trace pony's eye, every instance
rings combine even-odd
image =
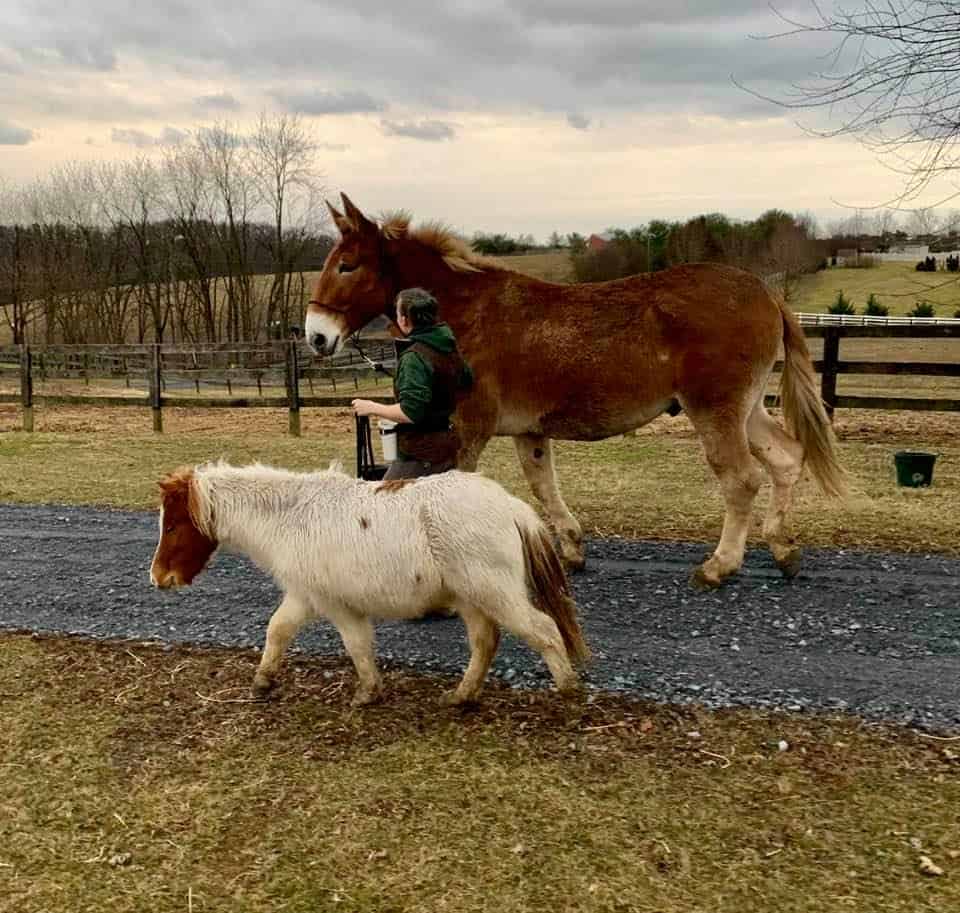
[[[175,525],[168,525],[170,526],[166,526],[164,530],[165,534],[170,534],[174,532],[176,528]]]
[[[356,265],[349,264],[341,261],[338,267],[338,273],[347,273],[351,272],[356,269]]]

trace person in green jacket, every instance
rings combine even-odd
[[[461,440],[450,423],[459,396],[473,384],[472,371],[459,352],[454,334],[446,323],[438,322],[438,304],[433,295],[420,287],[401,291],[396,300],[396,323],[406,338],[397,342],[397,367],[394,383],[395,404],[386,405],[363,399],[354,399],[352,404],[356,414],[380,417],[397,422],[398,458],[390,465],[384,480],[418,477],[439,473],[454,468]]]

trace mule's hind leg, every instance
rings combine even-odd
[[[352,706],[360,706],[372,703],[378,699],[382,692],[382,681],[376,663],[373,646],[374,640],[373,624],[368,616],[360,614],[344,606],[337,606],[325,610],[325,614],[337,629],[356,670],[358,683],[352,702]]]
[[[264,650],[252,686],[254,696],[263,697],[273,688],[284,653],[289,644],[308,618],[308,608],[306,603],[291,593],[286,593],[281,603],[272,616],[268,625]]]
[[[466,627],[471,650],[469,663],[461,681],[455,690],[444,695],[443,702],[450,705],[457,705],[475,700],[479,694],[498,646],[500,637],[499,628],[487,617],[472,607],[463,606],[459,611]]]
[[[767,412],[761,399],[750,414],[747,425],[747,431],[751,452],[764,465],[772,480],[772,493],[763,528],[764,536],[781,571],[788,579],[799,572],[801,553],[788,531],[787,516],[791,505],[794,487],[801,476],[803,463],[803,449],[800,443],[785,432]]]
[[[517,453],[526,478],[534,494],[544,506],[551,524],[558,536],[562,558],[573,571],[583,569],[585,562],[582,541],[582,528],[565,503],[560,493],[557,481],[550,438],[540,435],[529,434],[514,436]]]
[[[716,587],[727,577],[738,571],[742,564],[751,517],[753,503],[760,486],[762,472],[751,455],[744,420],[738,416],[695,409],[684,404],[693,423],[701,438],[708,462],[720,482],[726,508],[720,541],[712,556],[694,571],[691,581],[693,585],[702,588]]]

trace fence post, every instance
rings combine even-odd
[[[824,332],[823,355],[823,366],[821,378],[821,397],[826,407],[827,413],[832,419],[837,399],[837,373],[839,358],[840,329],[835,327],[827,327]]]
[[[156,343],[152,346],[151,359],[151,365],[149,379],[149,391],[153,420],[153,431],[161,434],[163,430],[162,407],[162,385],[161,362],[161,345]]]
[[[32,371],[32,354],[28,345],[24,344],[21,347],[20,364],[21,376],[20,380],[21,386],[21,399],[23,414],[23,430],[31,433],[34,429],[33,404]]]
[[[286,351],[286,368],[285,377],[289,414],[289,435],[297,437],[301,436],[299,382],[299,369],[297,357],[297,342],[292,339],[287,342]]]

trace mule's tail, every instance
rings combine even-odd
[[[797,438],[803,449],[805,461],[823,491],[832,496],[842,496],[846,490],[845,474],[838,461],[835,440],[831,424],[817,387],[816,378],[805,336],[799,322],[786,306],[781,305],[783,326],[784,362],[782,377],[782,398],[784,419],[788,430]]]
[[[516,524],[521,540],[525,563],[528,585],[532,593],[535,606],[551,618],[557,625],[569,658],[573,664],[584,664],[590,657],[590,651],[586,644],[576,616],[576,606],[571,596],[566,573],[547,529],[527,504],[524,516],[516,518]]]

